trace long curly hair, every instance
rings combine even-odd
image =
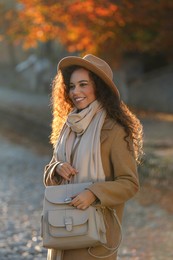
[[[127,144],[128,149],[130,150],[129,138],[133,141],[134,153],[137,163],[140,163],[143,153],[143,129],[141,124],[139,120],[129,109],[124,102],[120,100],[118,96],[115,95],[111,88],[107,86],[105,82],[93,72],[89,71],[90,78],[94,81],[95,89],[95,94],[97,99],[103,106],[106,111],[108,117],[114,120],[120,124],[124,129],[126,133],[125,140]],[[51,143],[55,146],[58,137],[69,112],[74,108],[74,106],[68,95],[69,91],[70,79],[72,73],[76,70],[82,68],[78,66],[75,65],[59,70],[53,81],[52,86],[52,111],[53,115],[52,126],[52,131],[50,139]]]

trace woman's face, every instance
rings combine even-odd
[[[89,75],[89,71],[85,69],[81,68],[74,71],[71,75],[70,80],[69,93],[69,97],[73,103],[76,108],[80,110],[85,108],[96,99],[95,92],[95,88],[94,83],[91,79]]]

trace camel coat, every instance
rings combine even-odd
[[[89,190],[95,194],[98,199],[98,203],[102,206],[113,208],[116,210],[116,213],[120,222],[122,222],[122,218],[124,206],[125,202],[131,198],[135,195],[139,188],[139,184],[136,163],[132,152],[127,148],[127,144],[124,138],[126,134],[122,126],[110,119],[106,118],[105,122],[101,131],[101,155],[103,167],[105,173],[106,181],[102,182],[95,183],[88,187]],[[105,210],[105,215],[107,230],[107,240],[110,247],[114,247],[117,243],[119,239],[120,234],[118,226],[110,211],[111,210]],[[78,259],[87,260],[94,260],[100,258],[95,258],[89,255],[87,249],[78,249],[74,250],[67,250],[63,252],[62,260],[74,260]],[[50,174],[54,172],[57,164],[56,156],[54,155],[50,163],[45,167],[44,180],[44,185],[56,185],[61,183],[61,179],[56,179],[52,182],[50,179]],[[97,255],[103,255],[107,253],[103,247],[98,247],[93,249],[92,253],[93,252]],[[49,260],[57,260],[56,255],[56,250],[48,250]],[[113,255],[104,259],[108,260],[116,260],[116,254]],[[132,143],[131,144],[131,149],[133,150]]]

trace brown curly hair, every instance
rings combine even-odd
[[[89,73],[90,78],[94,81],[95,89],[95,94],[98,100],[103,106],[107,112],[107,116],[122,125],[126,133],[125,140],[127,144],[129,150],[130,146],[128,136],[133,142],[134,152],[137,163],[140,163],[143,153],[143,130],[142,126],[140,122],[137,118],[121,100],[114,93],[106,84],[102,79],[92,72],[90,70]],[[53,81],[52,86],[52,106],[53,110],[52,131],[50,140],[53,145],[55,145],[60,132],[69,112],[71,111],[74,106],[70,99],[68,95],[69,91],[70,79],[72,73],[76,70],[81,68],[83,68],[75,65],[74,66],[70,66],[64,69],[59,70]]]

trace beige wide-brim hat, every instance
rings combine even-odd
[[[109,65],[103,60],[91,54],[88,54],[82,58],[81,57],[73,56],[68,56],[60,60],[60,61],[57,68],[58,70],[69,66],[76,65],[80,66],[89,70],[93,72],[98,76],[106,83],[108,87],[110,87],[113,92],[120,98],[120,95],[118,90],[116,86],[113,81],[113,73]]]

